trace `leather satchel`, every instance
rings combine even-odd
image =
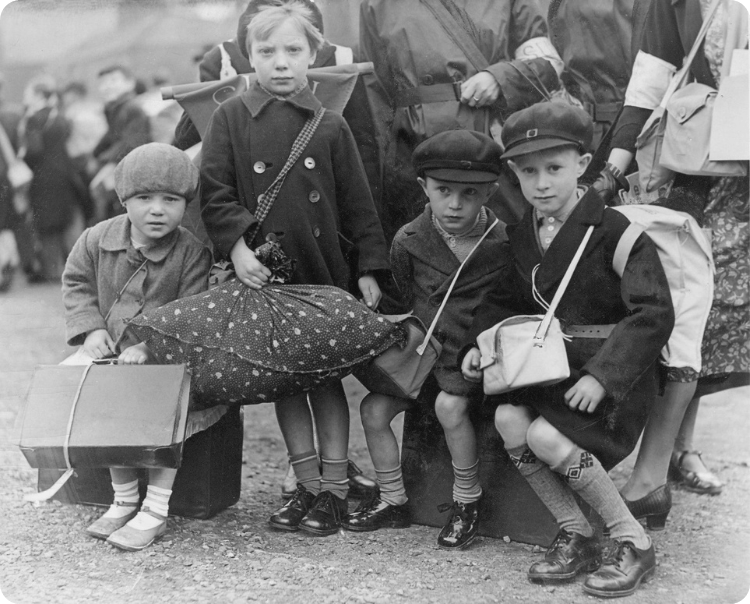
[[[587,231],[550,304],[546,304],[537,291],[533,281],[539,265],[532,272],[532,283],[534,298],[547,309],[545,315],[522,315],[511,317],[482,332],[476,339],[481,355],[480,368],[483,372],[483,388],[486,395],[500,394],[528,386],[546,386],[565,380],[571,375],[565,345],[565,338],[559,322],[554,313],[564,293],[594,228],[592,225]]]

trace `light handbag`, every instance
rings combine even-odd
[[[432,334],[462,270],[471,256],[500,220],[496,219],[470,251],[457,270],[443,300],[426,334],[422,322],[416,317],[405,315],[387,316],[392,322],[399,323],[406,331],[407,340],[404,346],[394,345],[367,364],[359,367],[353,371],[354,376],[371,392],[401,398],[416,399],[425,381],[431,372],[441,353],[442,347]]]
[[[524,387],[552,385],[570,377],[570,371],[562,329],[554,313],[570,281],[594,228],[590,226],[585,235],[551,302],[548,306],[538,293],[533,282],[539,265],[532,272],[532,285],[534,297],[546,310],[545,315],[522,315],[511,317],[480,333],[477,342],[481,355],[480,368],[483,372],[483,387],[486,395],[500,394]]]
[[[703,24],[681,69],[674,74],[659,105],[650,115],[636,141],[636,150],[635,157],[639,170],[640,185],[645,192],[649,193],[669,184],[674,179],[675,171],[683,172],[682,167],[675,169],[666,167],[662,162],[663,149],[667,120],[667,105],[670,99],[683,84],[689,72],[690,68],[706,34],[713,15],[722,0],[715,0],[703,20]],[[696,141],[686,148],[685,152],[704,151],[697,148]],[[706,153],[708,149],[708,136],[705,141]],[[710,132],[710,118],[706,132]]]

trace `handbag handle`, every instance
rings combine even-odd
[[[700,46],[707,33],[711,20],[722,0],[714,0],[703,20],[702,25],[690,51],[681,68],[673,77],[668,86],[660,105],[664,110],[670,98],[681,85],[691,67]]]
[[[422,356],[431,338],[440,316],[463,268],[473,253],[487,236],[494,227],[500,222],[497,217],[473,247],[459,267],[443,300],[427,332],[423,343],[418,347],[416,351],[418,355]]]
[[[554,313],[562,298],[594,229],[594,225],[591,225],[588,229],[557,289],[552,301],[548,307],[543,319],[538,328],[535,334],[534,339],[536,345],[540,345],[545,338],[551,322],[554,317]],[[536,265],[532,274],[532,289],[536,295],[536,290],[534,279],[536,272],[540,265]]]

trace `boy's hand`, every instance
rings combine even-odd
[[[271,271],[258,261],[254,253],[246,245],[243,237],[240,237],[231,250],[230,255],[236,273],[239,280],[248,287],[253,289],[258,290],[268,283],[268,280],[271,275]]]
[[[119,355],[118,360],[124,364],[143,364],[151,357],[150,352],[145,343],[139,343],[139,344],[128,347]]]
[[[496,102],[500,95],[501,90],[499,84],[493,75],[486,71],[481,71],[461,84],[461,102],[470,106],[470,107],[477,108],[491,105]]]
[[[106,329],[98,329],[90,332],[86,337],[83,346],[84,352],[89,356],[95,359],[100,359],[115,354],[115,344]]]
[[[358,280],[358,285],[359,289],[362,294],[365,304],[372,310],[376,309],[381,299],[382,294],[375,278],[369,274],[361,276]]]
[[[584,412],[593,413],[606,395],[606,391],[598,381],[597,379],[590,375],[583,375],[574,386],[565,393],[564,398],[570,408]]]
[[[481,382],[483,378],[483,373],[480,369],[481,354],[478,348],[474,347],[467,352],[462,361],[461,370],[465,380],[472,382]]]

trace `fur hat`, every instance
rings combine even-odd
[[[184,197],[189,202],[196,194],[199,178],[199,170],[192,162],[186,153],[170,145],[162,143],[149,143],[135,148],[122,159],[115,168],[114,176],[115,190],[120,200],[124,201],[140,193],[163,191]]]

